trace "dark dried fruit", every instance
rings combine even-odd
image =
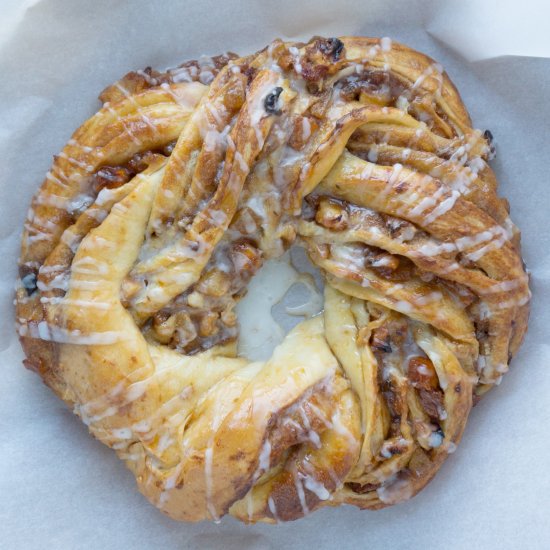
[[[391,340],[388,328],[383,326],[373,331],[371,342],[371,347],[375,352],[392,353]]]
[[[418,356],[410,359],[408,366],[408,375],[411,385],[417,390],[420,401],[425,411],[430,418],[436,420],[440,418],[440,412],[444,407],[444,397],[443,393],[439,387],[439,380],[434,366],[429,358]]]
[[[487,140],[489,144],[493,144],[492,143],[494,139],[493,135],[491,131],[487,129],[484,133],[483,135],[486,140]]]
[[[36,291],[37,287],[37,275],[33,272],[31,272],[22,277],[21,281],[26,291],[28,296],[30,296]]]
[[[349,220],[349,216],[344,206],[338,202],[328,199],[321,200],[314,219],[321,225],[329,229],[336,231],[342,231],[348,228]]]
[[[429,390],[433,390],[439,388],[439,382],[435,368],[432,362],[428,357],[416,356],[409,359],[408,370],[408,376],[411,383],[415,388],[423,388]]]
[[[113,189],[121,186],[128,182],[133,174],[130,169],[120,166],[102,166],[94,175],[94,187],[97,192],[104,188]]]
[[[174,149],[177,142],[177,140],[173,140],[164,146],[161,150],[162,154],[166,156],[170,156],[172,153]]]
[[[322,53],[332,56],[333,60],[337,61],[339,59],[342,52],[344,48],[343,42],[337,38],[330,38],[328,39],[320,40],[319,48]]]
[[[283,90],[283,87],[276,87],[273,91],[268,94],[264,100],[264,108],[268,114],[277,115],[281,115],[281,109],[277,107],[279,97]]]

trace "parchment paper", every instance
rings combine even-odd
[[[245,548],[258,549],[299,548],[444,549],[513,548],[550,548],[550,433],[550,391],[548,323],[550,319],[549,187],[550,58],[548,2],[460,1],[273,0],[269,2],[227,0],[182,2],[171,1],[0,0],[0,153],[0,259],[2,263],[0,335],[1,364],[0,389],[0,547],[10,549]],[[188,58],[230,50],[244,54],[256,50],[275,38],[308,38],[313,34],[389,36],[425,52],[442,62],[459,88],[477,127],[492,129],[499,152],[494,163],[503,193],[510,200],[513,218],[523,231],[524,256],[532,275],[533,305],[529,334],[508,375],[472,412],[462,443],[429,486],[412,501],[378,512],[363,512],[351,507],[322,510],[303,520],[281,526],[244,526],[227,517],[219,524],[179,524],[163,516],[137,492],[133,478],[115,454],[88,435],[86,428],[34,375],[21,367],[22,352],[14,335],[12,298],[21,228],[29,201],[50,165],[51,155],[59,151],[74,129],[99,107],[95,98],[102,88],[133,68],[172,66]]]

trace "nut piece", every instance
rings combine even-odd
[[[221,314],[221,319],[224,324],[229,327],[234,327],[237,323],[237,316],[233,310],[234,303],[230,303],[226,308]]]
[[[204,308],[205,304],[204,295],[197,291],[195,291],[188,295],[187,301],[190,307],[201,309]]]
[[[428,357],[416,356],[410,359],[408,365],[408,375],[413,387],[423,387],[431,389],[435,389],[438,388],[439,383],[436,371],[432,362]]]
[[[387,327],[383,325],[373,331],[371,341],[371,346],[374,352],[385,353],[392,353],[391,339],[389,331]]]
[[[153,317],[152,327],[157,341],[163,344],[168,344],[172,339],[172,337],[176,328],[176,315],[170,315],[160,312]]]
[[[230,287],[230,279],[228,274],[218,269],[211,269],[203,276],[197,285],[197,291],[208,296],[220,297],[227,293]],[[192,305],[190,301],[190,305]]]
[[[202,317],[199,324],[199,336],[203,337],[207,337],[216,334],[219,330],[217,323],[219,317],[216,312],[206,312]]]
[[[317,223],[329,229],[336,231],[342,231],[348,228],[349,222],[349,215],[345,208],[339,203],[331,199],[322,199],[319,204],[319,207],[315,216],[315,219]]]
[[[183,312],[179,312],[175,314],[176,320],[176,330],[175,339],[179,347],[183,347],[194,340],[197,336],[197,331],[195,326],[189,315]]]
[[[261,265],[261,251],[249,240],[243,239],[233,244],[231,252],[231,258],[236,271],[238,273],[242,276],[246,274],[251,276],[253,274],[258,270]]]

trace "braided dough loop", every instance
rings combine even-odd
[[[386,39],[350,37],[338,39],[315,38],[305,45],[276,41],[256,55],[240,58],[232,54],[191,62],[162,74],[148,69],[130,74],[102,92],[103,108],[79,128],[57,158],[33,201],[25,226],[16,299],[18,330],[27,358],[25,362],[81,417],[95,437],[114,449],[134,473],[143,494],[170,517],[183,520],[219,519],[229,513],[245,522],[294,520],[322,506],[349,503],[372,510],[399,502],[422,490],[460,440],[473,402],[501,379],[526,330],[530,292],[519,249],[519,233],[508,217],[508,204],[497,196],[497,182],[487,160],[493,152],[490,133],[475,131],[459,95],[443,69],[426,56]],[[294,327],[267,361],[252,362],[237,355],[237,327],[234,306],[246,291],[247,283],[265,260],[281,256],[293,243],[304,247],[325,278],[325,312]]]

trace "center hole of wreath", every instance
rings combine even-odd
[[[323,309],[323,280],[319,271],[309,260],[304,250],[300,247],[295,246],[281,258],[268,260],[249,282],[247,295],[237,304],[236,308],[239,324],[239,338],[238,351],[240,355],[254,361],[262,361],[270,358],[275,347],[281,343],[287,333],[300,322],[320,313]]]

